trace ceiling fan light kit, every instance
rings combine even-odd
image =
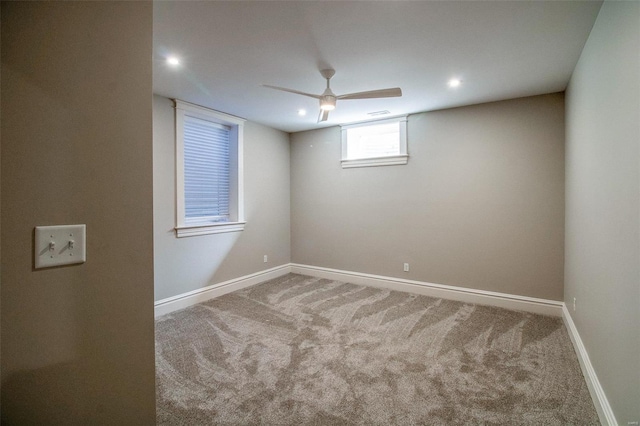
[[[323,95],[320,100],[320,109],[327,111],[330,111],[335,109],[336,103],[336,98],[335,96],[327,95]]]
[[[276,86],[267,85],[263,85],[264,87],[287,92],[318,99],[320,102],[320,112],[318,122],[327,121],[329,111],[336,109],[336,103],[338,99],[350,100],[357,99],[367,99],[393,97],[398,97],[402,96],[402,92],[400,88],[396,88],[382,89],[370,91],[360,92],[336,96],[330,88],[330,80],[335,74],[335,70],[331,69],[325,69],[320,71],[321,75],[326,79],[327,83],[326,89],[321,95],[317,95]]]

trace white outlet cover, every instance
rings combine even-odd
[[[45,226],[36,226],[35,232],[34,256],[36,269],[63,265],[83,263],[86,262],[86,225],[81,224],[77,225]]]

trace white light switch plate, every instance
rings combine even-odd
[[[86,225],[81,224],[79,225],[43,226],[37,226],[35,229],[35,243],[34,247],[35,269],[62,265],[82,263],[86,262]]]

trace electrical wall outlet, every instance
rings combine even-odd
[[[263,262],[266,263],[268,262],[268,256],[266,255],[264,255]]]
[[[35,269],[71,264],[84,263],[86,260],[86,225],[82,224],[80,225],[46,226],[36,226],[35,231],[34,258]]]
[[[404,263],[404,267],[403,268],[404,272],[409,272],[409,263]]]

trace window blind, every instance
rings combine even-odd
[[[185,217],[186,221],[195,222],[203,220],[219,222],[219,221],[229,221],[230,166],[229,150],[230,144],[230,127],[185,115],[184,120],[184,183]]]

